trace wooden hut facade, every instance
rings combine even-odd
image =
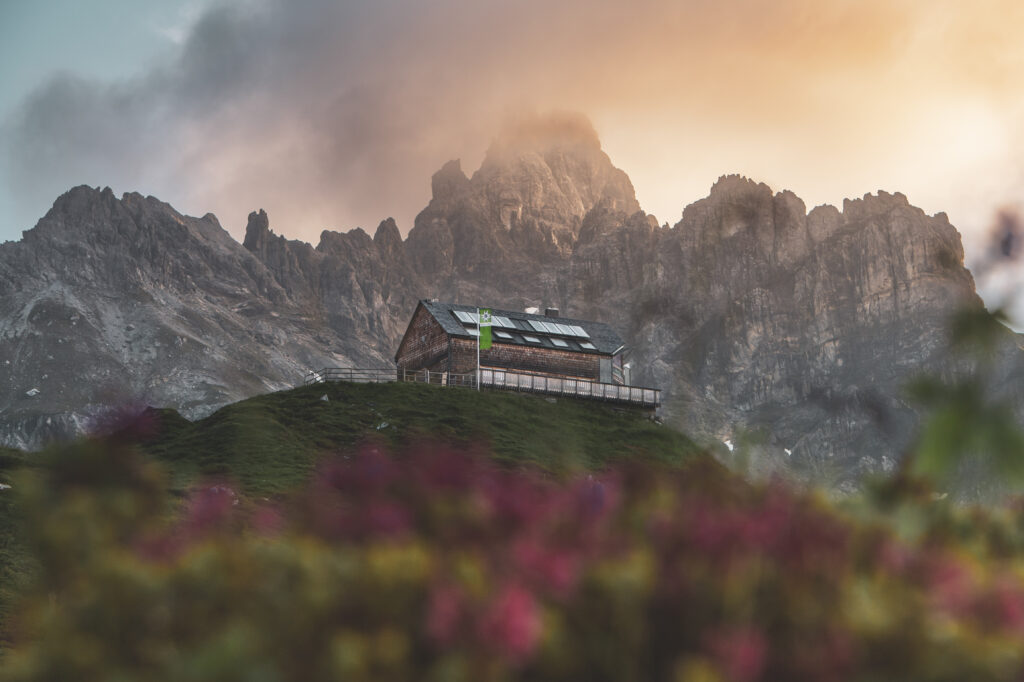
[[[482,385],[503,388],[543,387],[540,392],[576,395],[641,403],[649,407],[658,403],[661,394],[654,389],[618,390],[630,384],[630,369],[625,357],[627,349],[620,336],[607,324],[561,317],[557,310],[549,309],[543,314],[493,309],[492,346],[479,352]],[[477,307],[429,300],[420,300],[395,355],[395,361],[400,373],[430,372],[441,377],[476,376],[478,336]]]

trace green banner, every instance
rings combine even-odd
[[[491,348],[492,344],[492,335],[491,331],[492,321],[491,309],[480,309],[479,314],[479,342],[481,350],[486,350]]]

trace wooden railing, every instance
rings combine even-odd
[[[647,407],[659,407],[661,394],[659,389],[603,383],[584,379],[552,376],[540,374],[488,368],[482,368],[480,374],[481,387],[502,390],[528,392],[632,404]],[[326,368],[307,373],[304,381],[306,385],[328,381],[346,381],[360,383],[378,383],[399,381],[425,383],[443,386],[477,388],[476,373],[460,374],[422,370],[415,371],[392,368],[368,369],[348,368]]]

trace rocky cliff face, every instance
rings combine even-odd
[[[273,270],[231,238],[211,214],[199,219],[183,216],[155,198],[128,193],[119,199],[110,191],[78,186],[59,198],[45,217],[18,242],[0,245],[0,439],[8,444],[27,448],[87,425],[90,417],[106,405],[140,402],[176,406],[189,416],[202,415],[223,404],[251,394],[293,386],[309,368],[339,364],[379,364],[385,359],[379,300],[341,276],[332,280],[347,298],[345,307],[332,309],[314,304],[321,292],[291,288],[288,266],[308,268],[322,258],[306,245],[294,246],[269,233],[265,214],[254,214],[249,228],[266,244],[263,253]],[[350,309],[359,309],[358,319],[345,315]]]
[[[0,420],[4,442],[25,446],[78,424],[97,405],[130,398],[182,408],[192,416],[246,395],[297,383],[311,366],[378,366],[389,361],[418,298],[430,296],[510,308],[555,305],[568,315],[602,320],[616,325],[633,349],[634,379],[664,388],[666,417],[696,435],[725,440],[745,431],[764,431],[769,448],[850,478],[867,469],[893,466],[919,418],[903,398],[904,383],[917,372],[948,372],[954,361],[946,350],[946,319],[959,305],[980,306],[956,231],[942,214],[929,217],[898,194],[877,194],[808,212],[800,198],[736,176],[723,177],[669,229],[641,211],[628,177],[609,162],[588,122],[572,117],[528,121],[499,135],[472,178],[453,160],[432,177],[433,197],[403,241],[393,220],[382,221],[375,234],[324,232],[317,247],[274,235],[265,212],[251,213],[243,245],[232,240],[212,216],[189,219],[153,198],[77,188],[66,194],[21,242],[0,245]],[[1002,359],[1006,385],[1011,388],[1024,367],[1014,346]]]
[[[822,206],[807,214],[801,201],[790,193],[773,194],[768,187],[733,176],[719,180],[708,197],[685,209],[682,221],[664,234],[659,253],[677,254],[671,263],[653,281],[663,293],[674,279],[679,285],[674,296],[657,293],[650,299],[667,302],[678,344],[668,354],[646,349],[650,364],[661,363],[686,397],[674,406],[679,419],[692,422],[692,428],[731,438],[740,429],[763,430],[771,444],[790,450],[797,459],[834,463],[843,473],[892,465],[911,435],[915,416],[902,397],[907,380],[916,373],[941,371],[950,360],[946,343],[949,314],[965,305],[980,306],[970,274],[964,268],[959,235],[943,216],[930,217],[908,204],[905,196],[880,193],[844,203],[843,210]],[[637,323],[650,326],[652,320],[642,315]]]

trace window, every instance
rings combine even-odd
[[[580,341],[579,344],[582,348],[590,350],[596,350],[596,348],[592,343],[585,341]]]
[[[472,336],[477,337],[481,334],[480,333],[479,330],[475,328],[467,328],[464,330]]]
[[[562,339],[552,338],[552,343],[556,346],[564,348],[568,348],[568,343]]]
[[[532,343],[539,343],[541,342],[539,338],[534,336],[526,335],[524,335],[523,338],[526,341]]]
[[[498,330],[493,331],[493,333],[497,337],[505,339],[513,339],[512,335],[506,332]]]

